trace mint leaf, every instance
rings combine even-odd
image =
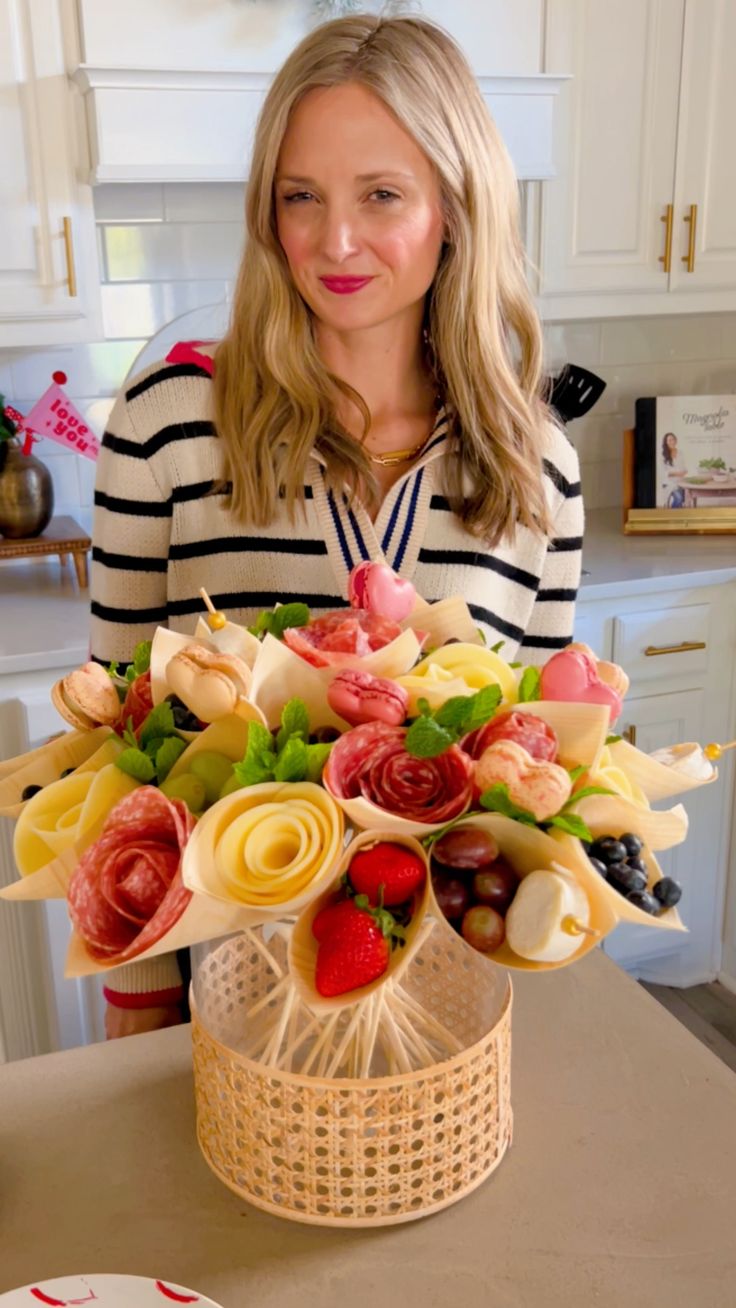
[[[175,728],[172,707],[168,701],[162,701],[149,712],[140,729],[139,736],[139,746],[144,749],[147,743],[157,737],[166,737],[175,733]]]
[[[151,759],[141,750],[137,748],[126,748],[115,760],[116,766],[125,773],[144,783],[148,783],[153,780],[155,773],[154,765]]]
[[[417,699],[417,706],[420,716],[425,717],[431,716],[432,712],[429,702],[426,698],[422,697]]]
[[[178,736],[170,736],[161,743],[155,755],[155,765],[158,784],[165,780],[174,764],[182,753],[187,747],[187,742]]]
[[[462,734],[467,729],[465,725],[471,716],[472,706],[475,696],[455,696],[446,700],[434,714],[434,720],[440,726],[449,730],[454,730]]]
[[[296,697],[291,699],[285,704],[281,714],[281,728],[276,739],[276,745],[279,752],[284,747],[292,736],[300,736],[306,743],[309,736],[309,718],[307,709],[304,701]]]
[[[256,784],[273,778],[273,771],[276,760],[276,755],[273,749],[273,738],[270,732],[261,722],[249,722],[247,749],[243,761],[234,765],[234,773],[243,786]]]
[[[133,660],[134,675],[137,676],[149,671],[152,645],[151,641],[139,642],[135,648]]]
[[[501,650],[506,643],[506,640],[501,640],[491,647],[491,652],[495,654],[499,654]]]
[[[280,782],[295,782],[303,780],[307,769],[307,744],[300,736],[296,735],[291,737],[277,757],[273,770],[274,779]]]
[[[611,789],[597,786],[582,787],[578,792],[574,793],[563,807],[564,812],[580,800],[591,795],[613,795],[617,792],[612,791]]]
[[[538,825],[534,815],[529,811],[515,805],[509,795],[508,786],[504,783],[496,783],[488,790],[482,793],[479,802],[484,809],[498,813],[527,825],[534,826]]]
[[[622,739],[622,735],[611,734],[606,737],[605,742],[606,746],[616,743]]]
[[[422,717],[415,720],[409,728],[406,735],[404,745],[407,752],[415,757],[424,758],[435,757],[441,754],[455,742],[454,734],[442,727],[432,717]]]
[[[578,778],[588,770],[585,765],[581,765],[568,770],[573,785]]]
[[[493,717],[501,701],[502,693],[500,686],[494,684],[484,687],[470,698],[470,713],[464,725],[464,731],[471,731],[483,725]]]
[[[285,630],[289,628],[306,626],[309,621],[310,613],[307,605],[299,602],[282,605],[273,611],[271,631],[278,638],[282,638]]]
[[[307,745],[307,753],[306,780],[318,784],[321,780],[323,770],[332,749],[332,743],[317,744]]]
[[[114,679],[118,674],[118,661],[111,661],[108,665],[106,669],[109,676]]]
[[[563,812],[543,823],[545,827],[553,826],[579,839],[587,841],[592,841],[592,834],[585,821],[576,814]]]
[[[519,702],[524,703],[532,702],[541,699],[541,693],[540,685],[541,679],[541,674],[538,668],[532,666],[526,668],[521,678],[519,685]]]

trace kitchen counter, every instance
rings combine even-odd
[[[49,1277],[96,1271],[146,1275],[193,1287],[230,1308],[302,1308],[306,1300],[323,1308],[449,1308],[693,1308],[732,1308],[736,1300],[736,1248],[732,1237],[736,1195],[736,1076],[639,987],[596,951],[577,966],[541,975],[515,974],[512,1099],[515,1113],[514,1145],[494,1175],[471,1196],[432,1218],[391,1228],[356,1231],[300,1226],[263,1214],[231,1193],[209,1171],[196,1148],[188,1027],[0,1066],[2,1217],[0,1225],[0,1290]]]
[[[0,628],[0,674],[22,673],[53,668],[72,667],[85,662],[88,656],[89,608],[89,590],[80,590],[70,561],[63,567],[56,558],[0,563],[0,609],[2,613]]]
[[[621,529],[621,509],[593,510],[587,514],[583,553],[583,568],[589,575],[582,576],[579,599],[584,601],[633,595],[642,593],[724,583],[736,580],[736,539],[732,536],[624,536]]]

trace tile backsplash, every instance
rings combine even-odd
[[[53,372],[61,368],[68,376],[67,391],[100,434],[112,399],[151,336],[174,319],[202,306],[219,305],[224,315],[243,241],[242,188],[239,184],[103,185],[94,191],[102,286],[104,340],[88,345],[0,351],[0,391],[25,412],[49,384]],[[633,423],[635,398],[644,394],[736,393],[736,313],[550,324],[545,325],[547,370],[555,373],[569,360],[599,373],[608,386],[592,413],[570,425],[569,434],[580,454],[584,495],[589,508],[620,505],[620,464],[622,431]],[[84,527],[90,528],[95,465],[44,439],[35,447],[55,479],[56,512],[72,514]]]

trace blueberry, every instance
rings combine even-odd
[[[653,895],[646,891],[630,891],[627,896],[628,901],[638,908],[651,915],[658,915],[661,907],[658,901]]]
[[[623,843],[613,836],[604,836],[596,839],[591,847],[590,854],[594,857],[599,859],[608,866],[617,863],[623,863],[627,857],[627,851]]]
[[[668,877],[664,877],[653,886],[652,892],[659,904],[666,908],[672,907],[678,903],[682,894],[682,888],[679,883],[672,878]]]
[[[592,841],[581,839],[580,842],[587,855],[590,851],[592,846]]]
[[[628,866],[636,869],[641,872],[647,877],[648,875],[648,871],[645,863],[641,858],[634,856],[629,856],[626,861]]]
[[[316,729],[310,736],[310,743],[326,744],[334,742],[340,737],[340,733],[338,729],[332,726],[324,726]]]
[[[631,833],[626,833],[620,836],[621,843],[626,847],[627,853],[630,857],[637,857],[640,853],[643,847],[643,841],[638,835]]]
[[[75,771],[75,767],[68,767],[62,771],[60,775],[60,779],[62,779],[70,774]]]
[[[179,730],[194,731],[198,731],[200,728],[199,720],[193,712],[175,695],[170,695],[165,698],[171,705],[175,728]]]
[[[33,797],[36,793],[40,792],[42,788],[40,785],[30,784],[24,788],[21,795],[21,799],[25,801]]]
[[[607,876],[608,870],[607,866],[599,859],[591,856],[588,857],[591,865],[595,871],[605,878]]]
[[[608,869],[608,881],[623,893],[638,892],[646,891],[647,881],[646,873],[625,863],[626,864],[615,864]]]

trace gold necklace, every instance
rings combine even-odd
[[[371,462],[384,467],[389,467],[410,461],[417,457],[426,444],[428,443],[429,437],[427,437],[415,446],[408,449],[389,452],[385,454],[377,454],[368,452],[368,456]]]

